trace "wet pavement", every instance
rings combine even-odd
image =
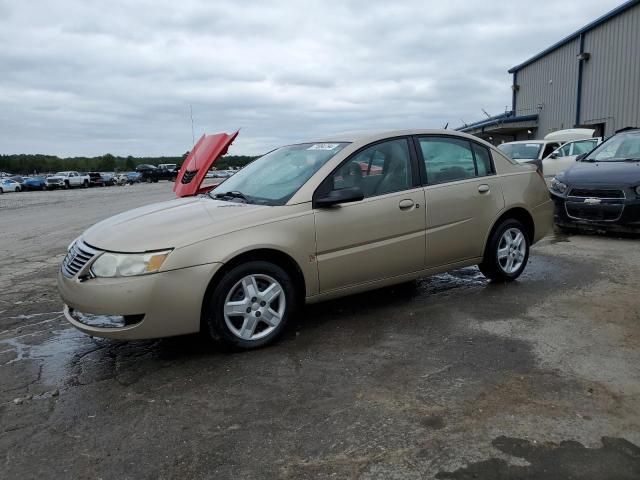
[[[89,338],[66,325],[55,289],[55,273],[69,242],[95,221],[128,208],[171,198],[170,183],[128,187],[3,195],[0,199],[0,443],[1,478],[334,478],[623,479],[640,478],[640,307],[637,284],[640,267],[640,239],[586,235],[552,235],[534,248],[525,274],[516,284],[489,284],[475,268],[468,268],[407,284],[307,307],[278,344],[255,352],[227,354],[196,336],[129,343]]]

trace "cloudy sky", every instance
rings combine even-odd
[[[451,127],[483,118],[482,108],[492,114],[502,113],[510,102],[510,68],[620,4],[623,0],[493,0],[399,1],[354,0],[286,1],[220,0],[198,1],[188,0],[30,1],[0,0],[0,153],[41,153],[65,156],[113,154],[122,155],[179,155],[192,146],[190,111],[191,104],[196,135],[243,128],[230,154],[258,154],[281,144],[343,130],[415,127],[440,128],[448,121]]]

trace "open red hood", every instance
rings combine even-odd
[[[212,135],[203,135],[192,149],[188,156],[181,167],[175,182],[174,191],[178,197],[183,197],[196,195],[200,192],[202,183],[207,173],[213,164],[223,155],[227,153],[228,148],[236,138],[239,132],[237,131],[232,134],[221,133]]]

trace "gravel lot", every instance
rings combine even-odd
[[[600,236],[550,236],[534,248],[525,275],[513,285],[491,285],[472,267],[409,284],[308,307],[279,344],[256,352],[225,354],[196,336],[127,343],[90,338],[69,327],[62,317],[54,276],[69,242],[97,220],[127,209],[173,197],[170,182],[146,185],[0,195],[0,478],[285,478],[618,479],[640,478],[640,382],[640,301],[639,296],[640,240]]]

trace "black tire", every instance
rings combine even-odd
[[[152,183],[152,181],[151,177],[147,177],[146,180],[147,183]]]
[[[64,187],[65,189],[69,189],[70,187],[70,185],[68,181],[65,181],[64,183]]]
[[[0,194],[3,194],[4,192],[2,188],[0,188]]]
[[[83,188],[88,188],[89,186],[89,182],[86,180],[84,180],[83,184]]]
[[[504,219],[493,231],[487,245],[485,252],[483,261],[479,266],[480,271],[489,279],[496,282],[510,282],[516,280],[523,272],[528,262],[530,246],[529,235],[526,229],[522,223],[515,219]],[[512,271],[508,271],[507,265],[508,259],[498,259],[498,250],[507,246],[504,242],[503,237],[507,231],[515,232],[517,229],[523,236],[522,242],[524,242],[524,257],[519,259],[522,262],[518,268]],[[501,261],[505,260],[505,266]],[[516,251],[513,255],[517,255]]]
[[[205,299],[203,327],[212,339],[225,346],[240,350],[247,350],[261,347],[273,342],[282,333],[291,317],[295,313],[297,306],[297,292],[290,275],[282,268],[272,263],[264,261],[250,261],[235,267],[226,273],[208,293],[209,297]],[[282,296],[284,296],[285,304],[284,311],[279,322],[270,333],[261,338],[255,339],[243,339],[231,330],[227,323],[224,312],[224,306],[228,296],[239,292],[238,282],[250,275],[255,275],[269,277],[279,283],[282,288],[283,294],[269,305],[275,308],[279,307]],[[254,320],[258,323],[255,328],[256,335],[264,334],[270,327],[263,321],[264,317],[260,320]],[[232,325],[237,324],[237,328],[242,331],[243,317],[230,317],[229,321]],[[253,308],[259,308],[258,303],[254,301]],[[251,318],[259,316],[257,312],[252,314]],[[244,300],[244,293],[240,299]]]
[[[16,187],[15,193],[16,191],[16,193],[21,192],[21,187]]]

